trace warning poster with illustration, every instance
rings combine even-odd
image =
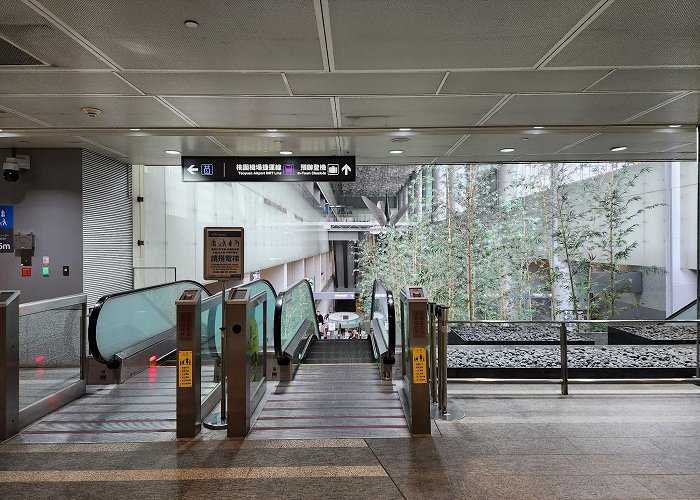
[[[212,280],[243,279],[244,263],[244,230],[240,227],[230,227],[226,228],[204,228],[204,279]]]

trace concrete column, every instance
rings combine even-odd
[[[681,223],[680,219],[681,211],[680,190],[681,186],[680,175],[681,166],[679,161],[667,162],[665,169],[666,187],[666,250],[665,254],[666,260],[666,316],[670,315],[693,300],[696,295],[696,273],[689,270],[681,268]]]

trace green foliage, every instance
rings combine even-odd
[[[559,316],[564,309],[573,309],[576,318],[580,309],[587,309],[592,317],[616,314],[616,301],[626,288],[615,278],[621,271],[620,261],[627,260],[638,244],[632,238],[644,212],[658,205],[643,205],[641,196],[631,194],[644,171],[619,164],[575,165],[544,164],[528,166],[526,176],[515,167],[482,165],[423,167],[424,178],[444,180],[446,193],[441,197],[428,188],[421,207],[416,200],[405,223],[364,238],[358,245],[359,287],[364,302],[370,301],[373,279],[380,279],[397,295],[402,286],[422,283],[434,301],[451,305],[450,319],[528,319]],[[609,275],[609,285],[601,291],[594,278],[601,271]],[[552,308],[543,311],[543,301],[533,300],[535,296],[552,296]],[[510,176],[504,186],[498,186],[499,174]]]

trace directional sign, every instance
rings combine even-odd
[[[204,279],[213,280],[242,279],[244,267],[244,230],[240,227],[221,227],[217,228],[204,228]]]
[[[13,206],[9,205],[0,205],[0,253],[14,253],[14,240],[13,217]]]
[[[291,182],[308,181],[319,182],[323,181],[346,182],[355,181],[355,172],[356,168],[354,156],[301,157],[293,156],[258,157],[193,157],[183,156],[182,161],[182,174],[184,182]]]

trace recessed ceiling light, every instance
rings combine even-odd
[[[405,151],[401,150],[390,150],[389,153],[392,154],[401,154]]]
[[[3,132],[3,129],[0,129],[0,132]]]
[[[139,131],[142,129],[138,128],[130,128],[131,131]]]
[[[267,129],[268,132],[276,132],[279,130],[277,129]]]
[[[180,155],[181,153],[180,151],[176,150],[164,150],[165,153],[173,155]]]
[[[508,153],[513,152],[516,150],[513,148],[503,148],[499,150],[501,151],[499,152]]]
[[[679,128],[683,125],[677,124],[673,124],[668,126],[671,128]]]
[[[185,26],[189,28],[197,28],[199,25],[200,24],[196,21],[192,20],[186,20],[184,23]]]
[[[545,127],[543,126],[535,126],[532,128],[537,129],[542,129]]]
[[[280,155],[292,155],[293,153],[292,151],[288,151],[284,150],[286,151],[280,151]]]
[[[527,141],[530,139],[526,137],[524,137],[520,139],[523,141]]]
[[[407,131],[411,131],[411,128],[401,128],[398,130],[406,132]]]
[[[628,148],[625,146],[616,146],[618,147],[613,147],[609,150],[612,152],[617,152],[626,150]]]

